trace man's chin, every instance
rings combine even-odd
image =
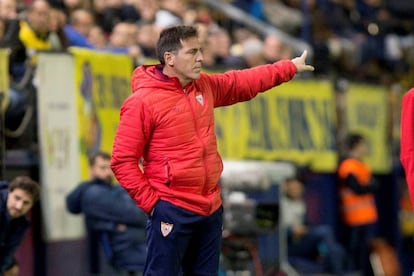
[[[21,213],[19,212],[13,212],[13,211],[9,213],[10,217],[13,218],[17,218],[21,216]]]

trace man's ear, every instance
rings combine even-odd
[[[175,57],[174,59],[174,54],[170,52],[165,52],[164,54],[164,58],[165,62],[168,66],[173,67],[174,65]]]

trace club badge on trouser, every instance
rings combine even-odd
[[[165,222],[161,222],[161,232],[164,237],[167,237],[165,236],[169,235],[173,228],[173,224]]]

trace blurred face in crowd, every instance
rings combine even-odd
[[[28,213],[28,211],[32,208],[33,204],[34,203],[31,195],[24,190],[19,188],[15,188],[14,190],[9,192],[7,200],[7,209],[9,214],[12,219],[17,218],[23,216]]]
[[[183,86],[194,80],[199,79],[203,60],[203,56],[200,41],[199,43],[198,37],[191,37],[181,41],[182,46],[179,50],[172,52],[165,52],[164,57],[166,64],[165,70],[167,70],[167,75],[172,75],[177,77],[182,85]]]
[[[0,0],[0,19],[5,19],[5,20],[9,19],[13,19],[17,17],[17,5],[16,0]]]
[[[367,141],[364,139],[357,144],[355,146],[353,150],[353,155],[357,157],[358,158],[362,158],[368,155],[369,153],[369,147]]]
[[[82,0],[63,0],[64,6],[69,10],[73,10],[81,8],[84,6]]]
[[[135,45],[138,31],[138,27],[134,24],[128,23],[120,23],[116,24],[111,34],[110,38],[110,42],[111,46],[120,47],[126,47],[130,46]]]
[[[275,61],[279,60],[281,55],[280,55],[282,48],[282,43],[280,39],[275,35],[270,35],[268,36],[267,36],[264,42],[264,47],[263,49],[265,57],[270,61]]]
[[[303,185],[299,180],[295,179],[291,179],[286,181],[285,186],[286,195],[293,199],[301,199],[303,195],[304,189]]]
[[[141,16],[142,21],[147,22],[151,22],[154,20],[156,12],[157,12],[159,8],[158,3],[156,0],[134,0],[134,5],[139,12]]]
[[[93,4],[93,10],[96,11],[94,12],[99,14],[101,13],[106,9],[107,5],[106,0],[93,0],[92,6]]]
[[[64,27],[66,20],[66,16],[64,12],[58,9],[51,9],[50,15],[49,26],[50,31],[55,31],[55,32]]]
[[[86,37],[88,37],[89,33],[91,29],[94,25],[94,20],[92,14],[85,10],[77,10],[73,12],[72,16],[72,20],[71,20],[73,28]]]
[[[215,41],[217,46],[216,49],[216,54],[221,57],[227,57],[230,53],[231,41],[230,37],[226,31],[222,30],[219,30],[214,36],[216,41]]]
[[[28,17],[31,27],[36,31],[42,33],[48,32],[49,28],[50,12],[51,10],[49,5],[46,1],[42,0],[37,0],[31,5],[33,5],[31,9],[30,9],[28,13]]]
[[[101,48],[105,47],[107,43],[106,44],[106,39],[104,33],[104,32],[101,27],[97,26],[93,26],[95,27],[92,27],[89,33],[88,40],[90,43],[96,47]]]
[[[100,179],[108,183],[112,183],[113,177],[113,173],[110,166],[110,159],[103,158],[99,156],[97,156],[94,163],[91,167],[90,170],[91,177]]]
[[[141,26],[137,35],[137,38],[138,44],[144,47],[148,48],[152,48],[156,46],[156,39],[159,35],[152,24],[146,24]]]

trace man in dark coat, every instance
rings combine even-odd
[[[39,199],[40,187],[37,182],[26,176],[18,176],[9,183],[5,182],[0,182],[0,275],[3,275],[13,264],[14,255],[24,237],[29,226],[29,222],[26,215],[30,210],[35,202]]]
[[[95,254],[100,242],[103,247],[106,254],[111,264],[115,269],[130,272],[131,276],[135,272],[142,271],[146,257],[145,233],[146,219],[146,215],[137,207],[135,203],[121,186],[112,184],[113,175],[110,166],[110,155],[103,152],[96,152],[90,159],[90,171],[92,180],[82,183],[67,196],[66,201],[68,210],[75,214],[84,213],[88,234],[90,253]],[[92,273],[100,273],[99,268],[94,267]]]

